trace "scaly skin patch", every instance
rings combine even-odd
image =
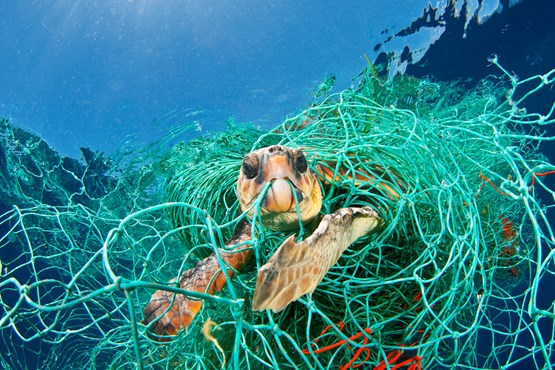
[[[151,331],[160,336],[174,336],[182,329],[189,326],[196,314],[201,310],[203,300],[189,298],[183,295],[163,290],[159,290],[153,294],[149,303],[144,310],[144,319],[141,323],[149,326]],[[225,276],[215,255],[211,255],[197,263],[196,266],[183,272],[179,279],[179,287],[184,290],[213,294],[222,290],[226,282]],[[226,271],[231,278],[234,274],[234,270],[239,270],[247,263],[252,254],[252,249],[246,249],[245,245],[237,247],[242,251],[221,252],[221,257],[225,264],[232,267]],[[251,238],[251,225],[244,221],[238,228],[234,236],[226,244],[230,246],[242,243]],[[155,338],[160,341],[167,341],[169,338]],[[169,283],[176,283],[178,279],[172,279]]]

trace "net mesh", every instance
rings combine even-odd
[[[83,148],[84,162],[60,157],[39,138],[2,121],[0,163],[3,209],[0,219],[0,336],[3,349],[0,362],[6,368],[137,368],[322,368],[426,369],[443,367],[477,369],[529,364],[538,368],[552,368],[555,336],[554,276],[555,268],[554,236],[548,219],[555,195],[548,181],[555,168],[540,152],[541,144],[555,139],[543,131],[553,124],[553,105],[547,115],[527,112],[523,107],[536,93],[553,85],[555,71],[520,81],[492,60],[503,72],[470,88],[462,83],[439,83],[405,76],[382,82],[371,65],[360,74],[358,87],[335,94],[319,93],[305,110],[268,132],[230,121],[228,131],[167,147],[167,140],[140,150],[120,150],[112,159]],[[323,214],[341,207],[371,205],[387,222],[377,235],[360,239],[347,250],[310,297],[304,296],[280,313],[253,312],[250,305],[258,271],[289,233],[267,231],[254,219],[254,238],[248,242],[256,256],[217,296],[185,291],[168,282],[206,256],[234,247],[225,245],[241,218],[234,185],[244,153],[272,144],[302,147],[313,170],[319,164],[335,170],[339,178],[324,189]],[[141,322],[142,312],[154,290],[164,289],[204,300],[203,308],[189,327],[168,343],[157,342]],[[374,174],[377,180],[367,183],[354,182],[355,174]],[[183,125],[171,138],[195,127]],[[402,195],[398,199],[388,196],[387,187]]]

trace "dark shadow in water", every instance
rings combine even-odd
[[[503,12],[494,15],[483,24],[471,23],[468,27],[464,38],[464,17],[454,18],[452,5],[443,18],[432,22],[427,19],[428,15],[434,15],[434,11],[429,11],[406,30],[399,32],[400,36],[408,30],[412,33],[421,26],[435,26],[440,23],[447,24],[446,31],[417,65],[410,65],[407,69],[407,74],[419,77],[431,76],[437,80],[470,80],[475,83],[489,75],[501,75],[500,71],[488,62],[488,58],[494,54],[498,56],[499,62],[506,70],[522,79],[537,75],[545,74],[555,67],[555,28],[552,23],[555,18],[555,3],[551,0],[526,0],[510,8],[505,0]],[[555,100],[555,88],[544,88],[538,93],[527,99],[523,106],[530,112],[536,112],[545,115],[549,112]],[[538,307],[545,309],[551,307],[554,297],[552,289],[555,284],[555,276],[545,276],[538,297]],[[540,148],[551,163],[555,162],[555,145],[545,142]],[[544,319],[540,328],[545,339],[551,338],[552,322]],[[516,366],[523,369],[536,368],[533,358],[529,358]],[[553,198],[545,192],[537,191],[544,204],[553,204]],[[555,189],[555,179],[546,177],[542,179],[551,189]],[[518,338],[521,345],[532,345],[531,338]],[[527,90],[538,84],[538,80],[522,86],[522,91]],[[549,223],[555,228],[555,217],[552,212],[548,212]],[[550,137],[555,134],[555,126],[544,127]],[[481,352],[490,350],[487,340],[483,339]],[[517,349],[515,358],[526,355],[525,351]],[[523,96],[521,91],[516,90],[514,98],[518,99]],[[411,55],[407,52],[403,57],[410,61]],[[544,360],[536,356],[538,363],[543,365]],[[388,57],[381,54],[380,58],[383,62]],[[544,247],[544,257],[548,252],[548,247]]]

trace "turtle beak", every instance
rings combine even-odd
[[[297,177],[292,167],[291,156],[282,150],[273,152],[273,155],[268,156],[264,164],[265,168],[263,172],[265,175],[263,179],[265,183],[270,183],[271,185],[267,192],[263,201],[263,205],[266,210],[271,213],[278,213],[287,212],[295,208],[295,193],[299,202],[303,201],[303,193],[296,187]]]
[[[281,179],[276,179],[271,182],[271,186],[267,192],[264,201],[264,207],[270,212],[276,213],[287,212],[295,208],[295,195],[298,202],[302,202],[303,198],[302,192],[295,187],[287,178],[279,178]]]

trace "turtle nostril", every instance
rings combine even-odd
[[[279,145],[276,145],[272,146],[268,149],[270,153],[277,152],[283,152],[284,150],[285,149],[281,146]]]

